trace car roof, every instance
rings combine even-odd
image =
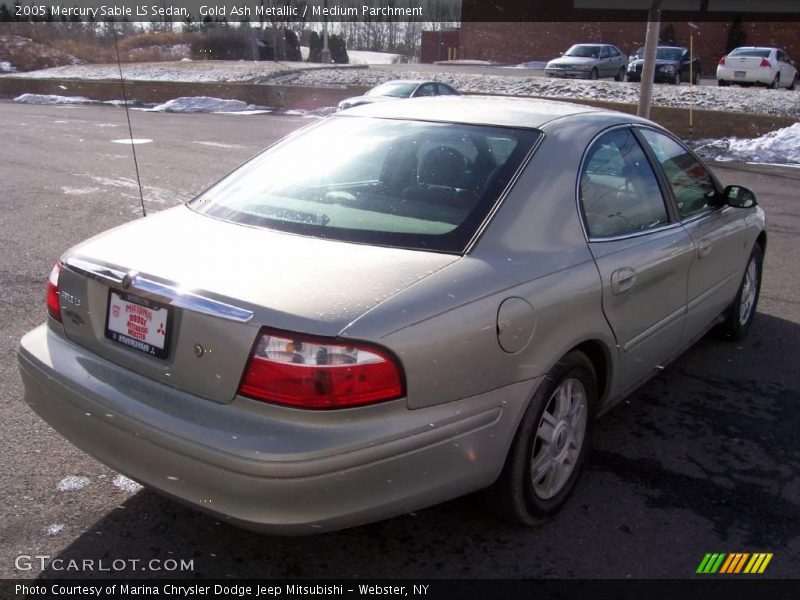
[[[362,105],[347,110],[342,116],[361,116],[443,122],[523,128],[539,128],[553,120],[574,115],[589,113],[614,112],[589,106],[566,102],[542,99],[482,96],[439,96],[437,97],[414,98],[397,102],[391,102]]]
[[[391,80],[385,81],[375,86],[387,84],[412,84],[435,83],[431,80],[415,79],[417,80],[407,79],[393,79]]]

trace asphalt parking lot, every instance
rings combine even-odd
[[[725,164],[715,168],[724,183],[741,183],[755,190],[768,215],[770,232],[761,300],[751,337],[738,345],[705,338],[599,422],[590,463],[568,505],[549,522],[536,529],[514,529],[485,514],[473,496],[379,523],[314,537],[280,538],[245,532],[144,490],[130,491],[114,485],[115,473],[69,445],[26,407],[14,352],[21,336],[45,319],[44,292],[48,272],[60,253],[86,237],[141,216],[129,145],[112,141],[128,137],[123,110],[111,107],[50,107],[0,103],[0,384],[0,578],[175,575],[161,571],[75,572],[18,568],[20,554],[70,559],[192,559],[191,577],[447,577],[680,578],[693,576],[705,552],[774,552],[766,577],[800,577],[800,303],[800,169]],[[148,209],[157,210],[183,202],[264,146],[310,121],[288,116],[179,115],[133,111],[134,137],[153,140],[136,146]],[[80,489],[58,490],[67,476],[82,477]]]

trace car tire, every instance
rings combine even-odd
[[[593,68],[590,73],[589,78],[589,79],[594,80],[600,79],[599,78],[599,72],[597,68]]]
[[[780,85],[780,75],[779,73],[775,75],[775,76],[771,83],[767,85],[768,90],[769,89],[778,89]]]
[[[639,80],[639,79],[630,75],[627,75],[627,81],[630,82],[638,82]]]
[[[617,73],[615,77],[615,81],[620,82],[624,81],[625,80],[625,76],[626,70],[624,67],[621,67]]]
[[[795,74],[790,85],[786,88],[788,89],[786,90],[793,91],[796,89],[797,78],[797,74]]]
[[[737,341],[743,339],[748,334],[753,322],[760,292],[763,263],[763,252],[760,245],[756,244],[750,256],[736,297],[729,310],[725,321],[716,328],[715,332],[718,336],[731,341]]]
[[[730,85],[728,81],[722,80],[718,80],[718,86],[721,87],[726,87]]]
[[[672,77],[671,83],[675,85],[679,85],[683,80],[683,74],[681,70],[677,71],[673,78]]]
[[[696,69],[693,73],[693,82],[692,80],[693,85],[699,85],[700,81],[700,72]]]
[[[501,475],[484,496],[488,507],[500,517],[513,523],[530,526],[537,525],[563,505],[574,488],[589,449],[598,396],[596,375],[591,361],[581,351],[572,351],[562,358],[547,375],[526,409],[510,449]]]

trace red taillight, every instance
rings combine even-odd
[[[719,62],[719,66],[725,66],[726,62],[726,57],[722,57]]]
[[[48,278],[46,299],[48,314],[57,321],[62,322],[59,294],[59,280],[62,264],[59,260],[53,267]]]
[[[763,68],[771,68],[772,65],[771,64],[767,59],[762,59],[762,60],[759,66]]]
[[[327,409],[352,407],[400,398],[403,394],[403,380],[400,366],[387,352],[367,344],[341,342],[282,332],[274,332],[264,329],[260,334],[244,374],[239,393],[254,399],[308,409]]]

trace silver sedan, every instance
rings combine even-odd
[[[47,287],[47,321],[24,337],[17,352],[28,404],[67,439],[116,470],[164,494],[247,527],[282,533],[312,533],[383,519],[487,487],[495,511],[519,523],[534,524],[566,501],[584,464],[595,419],[712,328],[726,339],[741,339],[753,324],[766,245],[765,217],[751,190],[723,185],[678,139],[651,122],[611,111],[542,100],[459,97],[376,104],[339,113],[288,136],[188,203],[99,235],[66,251],[54,265]]]

